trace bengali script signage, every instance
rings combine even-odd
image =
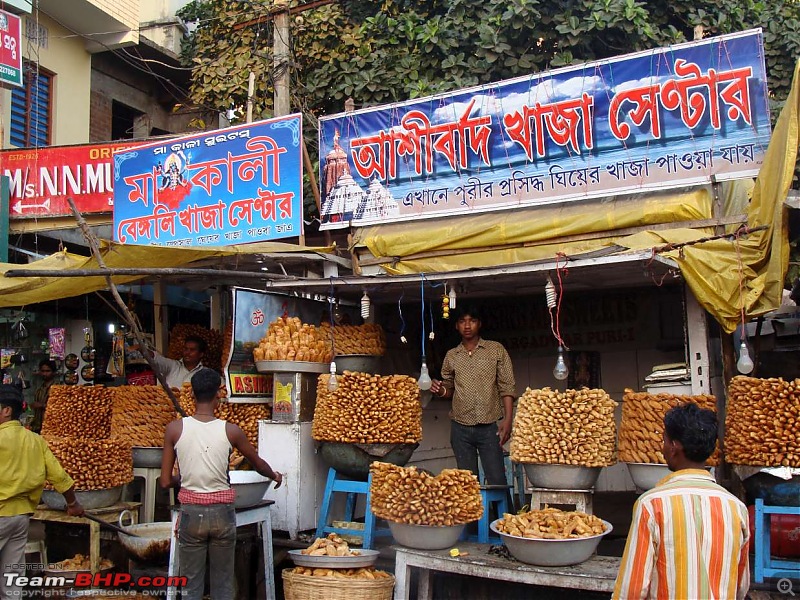
[[[114,151],[131,147],[131,143],[116,142],[111,144],[63,146],[7,150],[0,152],[0,173],[9,178],[10,197],[9,202],[11,219],[73,216],[67,200],[71,196],[82,214],[112,213],[113,207],[113,178],[112,155]]]
[[[21,31],[21,18],[4,10],[0,10],[0,83],[18,86],[23,86]]]
[[[660,189],[757,175],[771,133],[761,30],[753,30],[533,75],[448,94],[323,118],[320,125],[320,179],[322,187],[322,229],[470,213],[577,200],[649,189]]]
[[[301,119],[298,114],[250,124],[138,146],[114,155],[115,192],[114,199],[114,236],[116,241],[127,244],[178,246],[219,246],[297,236],[302,233],[302,204]]]

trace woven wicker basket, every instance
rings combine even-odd
[[[285,600],[392,600],[395,579],[393,575],[373,580],[365,579],[329,577],[321,577],[297,574],[290,569],[285,569],[282,573]]]

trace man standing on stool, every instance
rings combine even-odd
[[[202,600],[203,596],[207,555],[210,563],[210,590],[212,600],[234,600],[234,566],[236,531],[236,519],[234,507],[235,491],[230,484],[228,474],[229,457],[233,448],[237,449],[259,473],[274,480],[276,489],[282,482],[282,474],[274,471],[258,454],[239,426],[213,417],[221,384],[221,376],[211,369],[203,368],[192,376],[191,383],[196,400],[196,410],[193,416],[172,422],[166,427],[160,482],[163,488],[180,487],[178,498],[181,503],[178,528],[180,575],[188,577],[187,587],[183,591],[183,599]],[[180,474],[172,476],[177,454]]]
[[[479,310],[474,307],[467,307],[461,311],[455,325],[462,339],[460,344],[447,352],[441,369],[442,381],[432,380],[431,390],[433,394],[442,398],[452,398],[451,423],[451,442],[458,468],[470,470],[478,476],[478,454],[488,485],[507,485],[502,446],[510,439],[515,392],[515,384],[512,363],[507,351],[500,343],[482,339],[479,334],[482,324]]]
[[[748,513],[744,504],[714,481],[713,477],[704,469],[705,462],[715,449],[717,438],[717,418],[713,411],[699,408],[696,404],[687,403],[670,409],[664,417],[663,454],[672,473],[664,478],[652,489],[641,495],[634,505],[633,517],[613,595],[614,599],[667,599],[701,598],[711,600],[744,599],[749,589],[749,538]]]

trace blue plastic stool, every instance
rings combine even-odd
[[[800,579],[800,561],[796,561],[772,558],[770,552],[770,520],[769,515],[777,514],[800,515],[800,507],[775,506],[765,505],[762,498],[757,498],[755,504],[755,528],[754,579],[756,583],[762,583],[766,577],[776,577],[794,579]]]
[[[490,507],[496,506],[498,518],[502,518],[503,513],[510,513],[508,500],[509,496],[509,491],[513,486],[504,486],[481,486],[481,494],[484,508],[482,517],[478,522],[478,534],[469,536],[468,539],[480,543],[501,543],[501,537],[494,535],[490,535]]]
[[[375,537],[379,535],[391,535],[390,529],[375,529],[375,516],[371,509],[370,497],[371,473],[367,481],[358,481],[345,478],[339,475],[335,468],[329,468],[327,480],[316,533],[317,538],[323,537],[328,533],[343,534],[362,537],[362,548],[372,550]],[[347,493],[344,521],[353,522],[357,495],[363,494],[366,500],[364,531],[335,527],[328,525],[328,520],[333,494],[339,492]]]

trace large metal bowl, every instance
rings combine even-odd
[[[490,524],[491,530],[501,537],[512,556],[521,562],[539,566],[562,566],[578,564],[587,560],[593,555],[601,539],[614,529],[608,521],[602,521],[606,529],[602,534],[584,538],[546,539],[526,538],[514,536],[498,531],[496,525],[503,519],[498,519]]]
[[[133,446],[132,451],[133,467],[138,468],[160,468],[161,466],[163,451],[163,447],[149,447]]]
[[[663,478],[670,474],[671,472],[666,464],[650,463],[626,463],[628,470],[637,489],[644,491],[651,489]]]
[[[231,485],[236,492],[236,496],[234,504],[235,508],[244,508],[256,505],[263,499],[273,480],[263,476],[255,471],[230,471],[229,474]]]
[[[444,549],[455,545],[461,536],[466,525],[462,524],[451,526],[432,526],[416,525],[387,521],[393,537],[400,545],[411,548],[427,550],[435,550]]]
[[[81,505],[86,509],[104,508],[115,504],[120,500],[123,488],[123,486],[116,486],[111,488],[97,490],[75,491],[76,498]],[[62,495],[54,490],[44,490],[41,499],[50,509],[66,511],[66,501]]]
[[[587,490],[593,488],[603,467],[593,467],[553,464],[523,463],[526,474],[533,487],[542,488],[574,490]]]
[[[389,463],[399,466],[404,466],[410,459],[413,453],[419,444],[356,444],[333,442],[321,442],[319,448],[320,456],[327,465],[334,468],[340,473],[346,476],[357,480],[366,481],[368,477],[371,463],[376,461]]]
[[[168,561],[172,534],[172,522],[152,522],[126,526],[122,528],[134,535],[126,535],[118,532],[118,539],[121,545],[139,561],[152,564],[164,564]]]
[[[341,374],[345,371],[350,371],[374,374],[379,372],[381,359],[382,357],[377,355],[355,354],[349,355],[338,355],[333,359],[336,364],[337,373]]]

